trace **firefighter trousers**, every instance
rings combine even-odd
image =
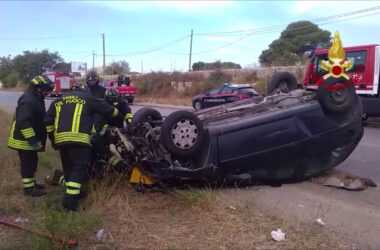
[[[74,183],[72,188],[80,190],[80,186],[88,179],[87,170],[88,169],[91,156],[91,149],[90,147],[75,145],[66,145],[59,148],[63,170],[66,186],[66,187],[70,188],[70,183]]]
[[[18,151],[19,156],[20,160],[21,170],[21,175],[24,188],[30,188],[35,186],[34,176],[37,169],[38,161],[38,156],[37,151],[19,150]]]

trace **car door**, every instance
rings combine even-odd
[[[223,104],[236,101],[239,100],[239,99],[237,95],[237,88],[232,87],[228,86],[224,86],[221,91],[218,97],[218,104]]]
[[[211,90],[202,98],[203,106],[207,108],[207,107],[211,107],[217,105],[218,105],[218,97],[222,88],[223,87],[217,87]]]

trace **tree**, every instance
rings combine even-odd
[[[13,69],[13,62],[11,56],[7,56],[9,57],[1,57],[0,60],[0,80],[3,80],[8,74],[12,73]]]
[[[41,52],[35,51],[34,52],[28,51],[24,51],[22,55],[16,56],[13,60],[13,68],[18,74],[21,79],[25,83],[29,82],[34,76],[39,75],[47,71],[53,70],[56,65],[64,62],[61,56],[57,52],[51,53],[47,50],[42,50]]]
[[[307,21],[301,21],[297,22],[294,22],[288,25],[286,29],[281,33],[280,38],[275,40],[269,45],[269,49],[263,51],[259,57],[260,65],[270,65],[274,63],[285,65],[294,65],[298,61],[302,60],[304,53],[312,48],[325,48],[330,46],[331,34],[329,31],[320,29],[317,24]]]
[[[130,72],[130,70],[129,63],[123,60],[120,60],[122,61],[113,62],[108,66],[105,68],[104,73],[108,75],[123,75]]]

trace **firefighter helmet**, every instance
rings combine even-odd
[[[120,95],[118,90],[114,88],[110,88],[106,90],[105,95],[105,99],[108,103],[112,104],[112,103],[116,102]]]
[[[86,78],[86,82],[88,86],[94,86],[99,84],[99,76],[97,72],[96,71],[93,71],[89,72]]]
[[[74,84],[71,88],[71,90],[77,90],[87,92],[89,93],[90,92],[89,88],[86,84],[82,83],[78,83]]]
[[[47,76],[39,75],[35,77],[31,80],[31,85],[39,89],[43,90],[52,91],[54,88],[54,84]]]

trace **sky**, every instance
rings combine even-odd
[[[103,66],[103,43],[101,34],[105,34],[106,64],[123,59],[129,63],[132,71],[140,72],[161,71],[187,71],[189,67],[190,35],[193,29],[192,53],[191,63],[198,62],[231,61],[245,67],[253,67],[257,65],[259,55],[271,42],[279,37],[281,32],[290,22],[323,18],[315,23],[323,29],[329,30],[332,34],[337,30],[340,34],[344,46],[351,46],[369,44],[380,44],[380,9],[337,18],[326,19],[325,17],[380,6],[380,2],[374,1],[19,1],[0,1],[0,56],[17,55],[26,50],[38,51],[45,49],[58,52],[66,62],[86,62],[90,69],[93,64],[93,53],[95,53],[95,66]]]

